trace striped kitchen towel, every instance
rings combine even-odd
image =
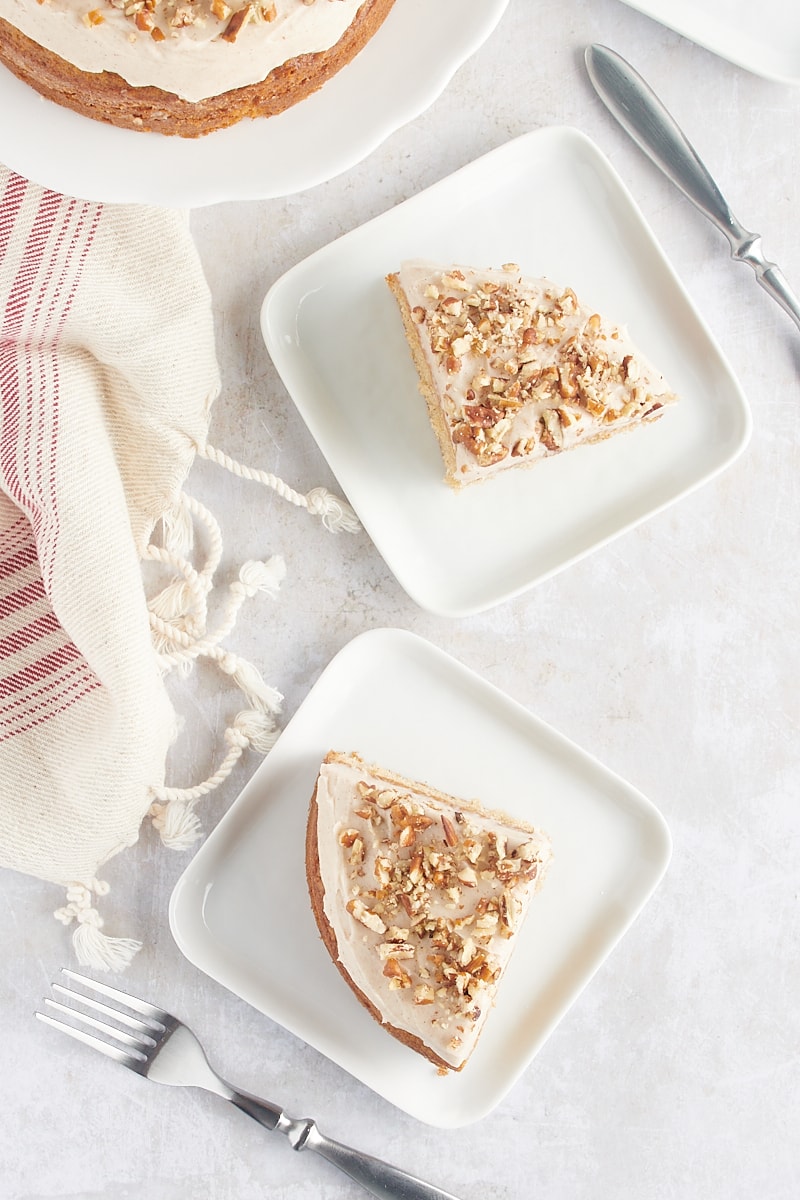
[[[246,564],[229,588],[218,629],[208,632],[205,606],[222,550],[218,528],[209,512],[182,491],[186,475],[197,452],[248,478],[255,478],[319,515],[330,528],[354,526],[349,509],[320,488],[304,497],[263,472],[249,471],[207,444],[210,411],[219,387],[210,299],[185,213],[137,206],[107,206],[66,197],[41,188],[0,166],[0,843],[0,864],[66,887],[66,902],[55,915],[73,928],[73,943],[82,965],[115,969],[125,965],[139,943],[103,934],[95,897],[108,889],[96,876],[102,863],[135,841],[148,813],[168,844],[185,847],[198,835],[192,804],[227,774],[245,747],[267,750],[276,735],[275,716],[280,700],[255,669],[224,650],[222,643],[244,598],[258,591],[275,592],[283,570],[281,559]],[[247,705],[226,732],[226,754],[213,778],[193,788],[173,789],[164,783],[165,757],[177,724],[163,682],[169,668],[190,666],[201,654],[212,658],[246,693]],[[176,576],[150,601],[144,592],[142,559]],[[191,530],[198,520],[205,526],[206,561],[191,562]]]
[[[203,444],[218,383],[209,297],[185,216],[160,210],[101,205],[60,196],[0,167],[0,728],[0,863],[67,887],[62,919],[74,921],[78,956],[86,965],[115,965],[135,948],[128,940],[104,937],[94,903],[99,865],[136,839],[143,818],[153,802],[152,788],[163,782],[165,755],[176,725],[152,642],[140,561],[161,518],[174,507],[198,443]]]

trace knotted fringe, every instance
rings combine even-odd
[[[216,628],[207,629],[207,606],[215,572],[221,556],[221,540],[215,519],[195,500],[183,494],[175,507],[202,521],[208,531],[210,547],[205,563],[199,571],[183,556],[193,539],[193,530],[178,511],[172,511],[163,546],[149,545],[145,558],[171,566],[179,575],[149,602],[151,628],[160,668],[165,673],[174,669],[187,673],[199,658],[211,660],[236,683],[248,703],[223,734],[226,753],[212,774],[202,782],[189,787],[154,786],[149,814],[164,843],[174,849],[187,849],[203,834],[193,807],[197,801],[218,787],[230,774],[243,752],[251,747],[265,753],[273,745],[278,733],[276,719],[283,698],[278,691],[267,684],[255,666],[220,645],[233,629],[244,601],[262,592],[274,598],[286,573],[283,560],[276,555],[265,562],[249,560],[241,567],[238,578],[229,585]]]
[[[197,659],[208,658],[239,687],[247,703],[224,732],[225,754],[210,777],[193,786],[180,788],[164,786],[151,788],[152,801],[148,813],[165,846],[185,851],[203,835],[194,807],[195,803],[225,781],[247,748],[266,754],[277,740],[282,695],[266,683],[255,666],[220,645],[233,629],[244,601],[262,592],[275,599],[286,571],[282,557],[245,562],[227,591],[219,621],[213,630],[208,631],[208,599],[222,554],[221,528],[209,510],[184,492],[160,522],[160,544],[149,544],[143,558],[170,568],[176,575],[148,603],[151,631],[158,663],[163,673],[175,670],[188,675]],[[94,878],[89,884],[75,883],[66,888],[67,903],[54,914],[64,925],[75,924],[72,941],[80,965],[96,970],[123,971],[142,945],[134,939],[112,937],[102,932],[103,922],[91,898],[108,894],[109,884]],[[318,517],[331,532],[359,530],[359,523],[350,506],[320,486],[302,495],[272,474],[248,468],[207,444],[198,447],[197,453],[243,479],[261,483],[295,505]],[[197,522],[204,527],[207,552],[200,570],[191,561]]]
[[[128,965],[141,946],[141,942],[133,939],[112,937],[102,932],[103,921],[93,903],[92,897],[107,895],[110,886],[104,881],[94,879],[88,884],[74,883],[66,889],[67,905],[55,911],[54,916],[66,926],[75,922],[76,926],[72,936],[73,945],[78,963],[87,968],[104,971],[121,971]]]
[[[166,845],[179,850],[189,848],[203,833],[194,810],[195,803],[226,780],[246,749],[250,748],[265,754],[273,746],[279,732],[276,720],[282,704],[282,694],[267,684],[254,665],[224,649],[221,643],[230,634],[245,600],[263,592],[274,599],[286,572],[282,557],[246,562],[228,588],[220,619],[212,631],[207,626],[208,599],[222,554],[222,540],[218,522],[202,504],[184,493],[161,521],[161,543],[148,546],[145,557],[174,569],[176,576],[149,603],[151,630],[161,670],[188,673],[199,658],[211,660],[236,683],[248,703],[224,732],[225,754],[213,773],[206,780],[191,787],[160,787],[152,789],[151,820]],[[319,517],[328,530],[354,532],[361,527],[351,507],[321,486],[301,494],[273,474],[245,466],[206,442],[197,447],[198,456],[219,465],[240,479],[260,483],[295,505]],[[195,523],[204,525],[207,548],[206,560],[199,570],[189,557],[195,544]]]
[[[274,491],[283,498],[295,505],[306,508],[311,514],[320,516],[324,525],[332,532],[346,531],[355,532],[360,528],[360,524],[351,507],[344,501],[335,497],[325,487],[317,487],[305,494],[299,493],[273,474],[242,465],[223,452],[206,443],[197,448],[198,455],[223,467],[238,477],[246,480],[258,482]]]

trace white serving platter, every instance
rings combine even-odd
[[[280,116],[244,122],[197,139],[134,132],[102,124],[46,100],[0,65],[0,107],[7,115],[0,123],[0,161],[29,179],[65,194],[96,201],[192,208],[227,201],[271,198],[296,193],[326,181],[363,160],[393,132],[419,115],[437,99],[456,71],[489,37],[507,8],[506,0],[401,0],[363,51],[320,90]]]
[[[201,970],[322,1053],[388,1101],[425,1123],[455,1128],[483,1117],[503,1098],[640,911],[665,873],[672,848],[662,815],[638,791],[503,693],[431,644],[405,631],[379,628],[356,637],[332,660],[257,772],[195,856],[175,888],[170,905],[170,927],[183,954]],[[361,1006],[339,974],[321,942],[308,900],[304,863],[305,823],[320,761],[331,748],[356,751],[403,774],[529,820],[551,834],[556,860],[528,915],[492,1014],[465,1070],[442,1077],[429,1062],[387,1034]]]
[[[515,139],[325,247],[291,269],[270,288],[262,307],[262,329],[267,348],[289,393],[376,546],[402,586],[421,607],[443,616],[464,617],[510,599],[654,514],[707,481],[731,463],[747,443],[751,425],[749,409],[731,369],[619,177],[590,139],[572,128],[546,128]],[[644,428],[454,492],[444,484],[441,457],[421,396],[396,306],[383,277],[413,257],[487,267],[516,262],[524,273],[573,287],[584,302],[623,327],[683,399],[659,420]]]
[[[796,0],[764,0],[756,6],[748,0],[622,0],[627,4],[709,50],[752,72],[782,83],[800,84],[800,6]]]

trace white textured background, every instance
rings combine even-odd
[[[218,206],[194,213],[193,226],[215,300],[223,386],[211,439],[235,456],[281,474],[302,489],[333,479],[268,361],[258,328],[258,309],[269,284],[303,256],[519,133],[550,124],[575,125],[595,140],[625,181],[736,371],[753,408],[755,430],[748,450],[719,480],[534,591],[485,615],[454,623],[425,614],[406,599],[365,535],[332,537],[306,515],[204,463],[195,467],[189,489],[221,519],[230,573],[246,558],[284,553],[289,570],[279,600],[252,600],[231,643],[283,691],[289,718],[336,650],[366,628],[394,624],[417,632],[456,656],[627,778],[659,805],[672,829],[675,853],[664,884],[503,1104],[479,1124],[454,1132],[432,1130],[403,1115],[180,959],[167,927],[167,901],[187,857],[164,850],[151,831],[104,872],[113,886],[105,911],[109,929],[143,932],[147,943],[128,974],[127,985],[185,1016],[202,1034],[212,1059],[239,1084],[317,1118],[323,1130],[402,1164],[468,1200],[603,1200],[675,1198],[793,1200],[800,1194],[799,993],[798,626],[799,332],[728,255],[725,242],[633,146],[594,97],[582,67],[583,47],[599,39],[628,57],[663,96],[713,170],[741,221],[763,232],[766,249],[800,289],[800,90],[756,77],[699,48],[615,0],[513,0],[499,28],[428,113],[390,138],[369,160],[329,183],[285,200]],[[330,1167],[298,1155],[213,1097],[151,1086],[41,1026],[30,1014],[68,954],[64,930],[48,915],[62,900],[49,887],[7,872],[0,876],[0,1197],[4,1200],[258,1200],[339,1200],[364,1194]],[[175,695],[188,727],[172,766],[175,783],[200,778],[237,699],[202,670]],[[217,822],[258,762],[252,755],[201,812],[207,828]]]

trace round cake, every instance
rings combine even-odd
[[[0,63],[47,98],[94,119],[132,130],[196,137],[250,118],[276,115],[312,93],[354,58],[383,22],[395,0],[146,0],[0,0]]]

